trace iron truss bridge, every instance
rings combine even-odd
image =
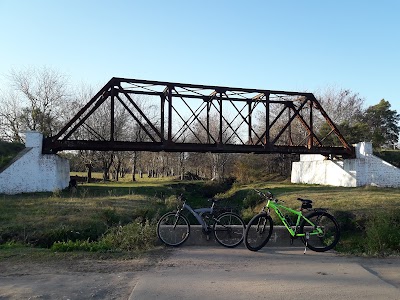
[[[292,92],[271,90],[227,87],[120,78],[112,78],[94,97],[89,100],[56,135],[43,138],[43,153],[54,153],[64,150],[131,151],[201,152],[228,153],[278,153],[321,154],[327,156],[354,157],[354,148],[349,145],[312,93]]]

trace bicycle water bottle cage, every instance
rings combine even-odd
[[[305,199],[299,198],[296,199],[302,202],[301,207],[301,209],[311,209],[312,207],[312,200]]]

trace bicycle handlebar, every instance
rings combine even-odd
[[[268,199],[272,199],[273,197],[272,193],[269,191],[266,192],[268,193],[265,193],[259,190],[255,189],[254,190],[255,192],[261,196]]]
[[[278,198],[277,200],[270,191],[268,191],[265,193],[259,190],[255,189],[253,190],[262,197],[263,197],[267,200],[271,200],[275,202],[278,202]],[[281,202],[283,202],[282,200]]]
[[[181,194],[177,196],[177,200],[181,202],[181,203],[182,204],[178,203],[177,208],[178,212],[179,210],[183,210],[184,206],[186,202],[186,198],[184,198],[183,194]]]

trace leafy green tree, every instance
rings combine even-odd
[[[400,119],[400,115],[394,110],[390,110],[391,104],[387,101],[383,99],[376,105],[371,106],[363,112],[355,113],[350,119],[342,119],[337,125],[340,131],[344,137],[351,145],[363,141],[372,141],[374,148],[389,147],[396,145],[399,139],[399,128],[398,123]],[[320,135],[325,138],[323,142],[326,145],[339,146],[338,141],[328,134],[331,130],[327,124],[323,124],[319,130]],[[336,123],[339,120],[333,119]]]
[[[368,135],[368,131],[369,129],[367,124],[359,120],[354,119],[352,122],[344,121],[337,126],[340,132],[349,144],[355,144],[359,142],[369,140]],[[319,130],[319,134],[322,139],[323,144],[326,146],[340,146],[341,144],[339,140],[333,135],[328,133],[332,132],[331,131],[331,127],[327,124],[323,124]]]
[[[391,106],[389,102],[383,99],[376,105],[370,106],[363,115],[363,122],[368,125],[368,133],[367,137],[373,144],[374,148],[389,147],[393,147],[398,143],[399,139],[399,135],[400,127],[399,128],[400,115],[394,110],[389,109]]]

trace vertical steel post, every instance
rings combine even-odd
[[[252,135],[252,101],[248,100],[250,101],[247,101],[248,109],[248,144],[252,145],[253,144]]]
[[[211,101],[213,100],[209,99],[207,102],[207,114],[206,119],[207,117],[206,123],[206,127],[207,133],[206,131],[207,137],[207,143],[210,144],[210,133],[211,135],[210,130],[210,117]]]
[[[172,108],[173,110],[172,103],[172,86],[169,85],[168,88],[168,124],[168,141],[171,142],[172,142]]]
[[[313,146],[314,133],[313,132],[313,104],[312,100],[308,100],[307,98],[307,100],[309,104],[310,110],[310,114],[309,119],[310,117],[310,133],[308,141],[308,149],[311,149]]]
[[[223,142],[222,135],[222,124],[223,120],[222,109],[223,108],[222,105],[222,92],[220,92],[219,107],[220,107],[219,111],[220,109],[219,122],[219,144],[223,145],[222,144]]]
[[[110,118],[110,141],[114,141],[115,119],[115,114],[114,116],[115,110],[115,90],[114,86],[111,86],[111,101]]]
[[[288,112],[288,122],[290,122],[288,125],[288,142],[287,140],[288,145],[292,146],[293,144],[291,128],[292,126],[291,121],[290,123],[291,117],[291,111],[292,103],[288,105],[291,105],[289,106],[291,107],[287,106]]]
[[[161,129],[161,142],[164,142],[165,140],[165,106],[165,94],[163,94],[160,96],[161,106]]]
[[[269,148],[270,140],[270,102],[270,94],[268,93],[265,94],[266,100],[265,104],[266,106],[266,110],[265,123],[266,127],[265,132],[265,142],[264,147]]]

